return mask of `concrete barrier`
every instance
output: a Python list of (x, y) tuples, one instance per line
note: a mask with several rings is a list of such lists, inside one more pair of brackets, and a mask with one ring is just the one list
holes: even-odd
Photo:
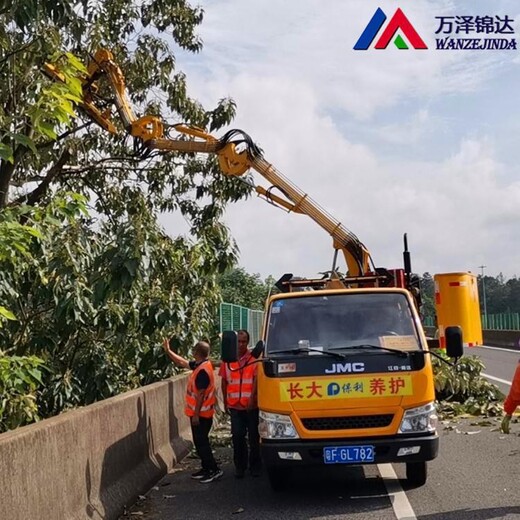
[[(487, 346), (502, 347), (516, 350), (520, 350), (520, 331), (510, 330), (483, 330), (483, 343)], [(427, 336), (433, 337), (435, 333), (435, 327), (423, 327)]]
[(188, 420), (184, 415), (184, 402), (186, 376), (182, 375), (79, 409), (0, 435), (0, 518), (11, 520), (50, 520), (117, 519), (126, 505), (133, 504), (140, 494), (145, 493), (183, 457), (187, 454), (191, 446), (191, 434)]
[(516, 350), (520, 350), (519, 339), (520, 341), (520, 331), (510, 330), (483, 330), (483, 340), (485, 345), (508, 348)]

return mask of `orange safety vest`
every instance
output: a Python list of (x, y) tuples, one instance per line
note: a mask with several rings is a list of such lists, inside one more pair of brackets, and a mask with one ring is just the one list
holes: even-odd
[(250, 352), (245, 359), (245, 363), (235, 362), (226, 364), (227, 397), (226, 395), (227, 406), (232, 408), (238, 405), (242, 407), (247, 408), (252, 395), (256, 364), (249, 364), (252, 358)]
[(520, 361), (516, 368), (511, 387), (507, 397), (506, 398), (503, 406), (506, 414), (511, 415), (515, 412), (516, 408), (520, 405)]
[(190, 417), (195, 416), (196, 403), (198, 391), (195, 383), (197, 375), (201, 370), (205, 370), (209, 377), (210, 382), (208, 387), (204, 392), (204, 396), (201, 408), (199, 413), (200, 417), (209, 418), (213, 417), (214, 413), (214, 406), (216, 401), (215, 394), (214, 374), (213, 367), (210, 361), (206, 360), (197, 366), (193, 371), (188, 381), (186, 395), (185, 414)]

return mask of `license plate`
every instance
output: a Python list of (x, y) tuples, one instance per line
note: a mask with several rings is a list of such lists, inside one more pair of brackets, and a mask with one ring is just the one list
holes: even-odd
[(325, 464), (338, 464), (369, 463), (374, 462), (375, 452), (374, 446), (351, 446), (347, 447), (325, 447), (323, 451), (324, 461)]

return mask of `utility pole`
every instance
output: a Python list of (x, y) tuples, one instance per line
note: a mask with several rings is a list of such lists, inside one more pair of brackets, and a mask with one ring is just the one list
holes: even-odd
[(484, 269), (488, 266), (482, 265), (478, 267), (481, 269), (482, 293), (483, 295), (483, 300), (484, 320), (484, 327), (488, 328), (487, 327), (487, 315), (486, 294), (485, 288), (484, 273)]

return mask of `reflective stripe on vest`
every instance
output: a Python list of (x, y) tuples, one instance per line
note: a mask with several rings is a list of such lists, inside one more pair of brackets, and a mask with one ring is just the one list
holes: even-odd
[[(227, 406), (232, 407), (239, 405), (245, 408), (248, 406), (253, 391), (253, 387), (255, 371), (255, 364), (248, 364), (253, 357), (249, 354), (242, 363), (238, 362), (228, 363), (226, 366), (226, 375), (227, 385), (226, 396)], [(241, 365), (247, 365), (241, 367)]]
[(204, 361), (195, 368), (189, 378), (186, 392), (185, 407), (185, 414), (190, 417), (195, 415), (196, 404), (198, 391), (196, 385), (196, 378), (199, 372), (203, 369), (208, 374), (209, 380), (209, 386), (204, 391), (204, 395), (202, 405), (199, 413), (200, 417), (211, 418), (214, 414), (214, 406), (216, 401), (215, 394), (214, 374), (213, 367), (210, 361)]

